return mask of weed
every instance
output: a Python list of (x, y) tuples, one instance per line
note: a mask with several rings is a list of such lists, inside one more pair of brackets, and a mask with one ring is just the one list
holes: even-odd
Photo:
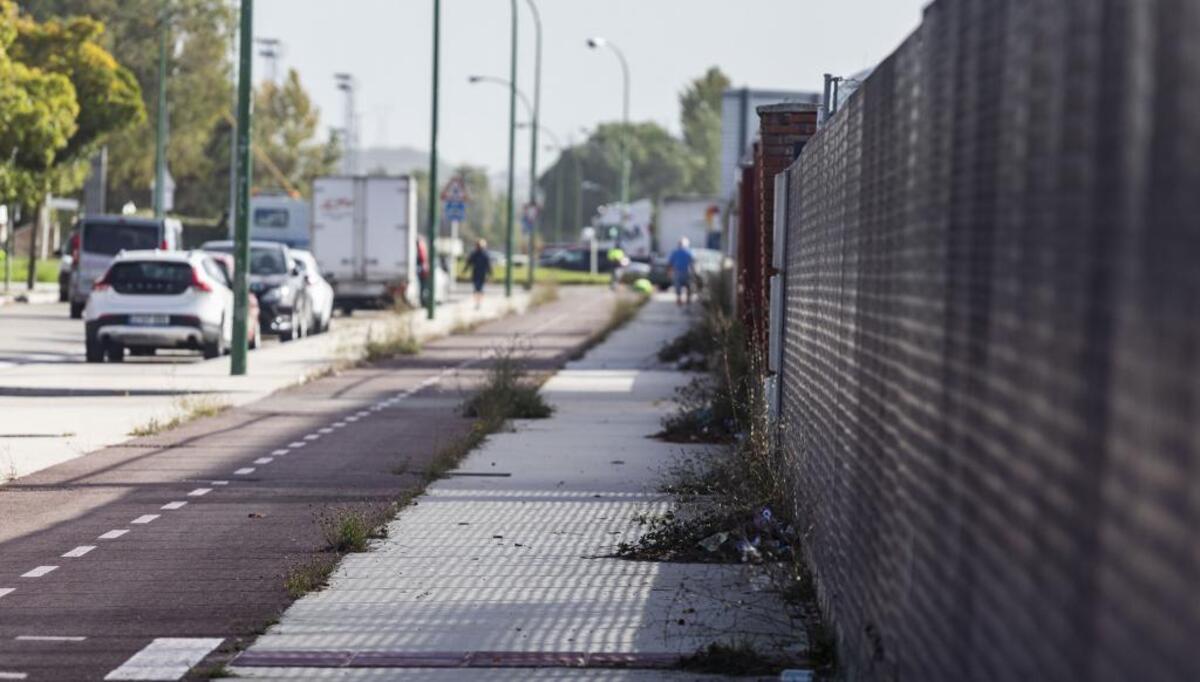
[(458, 320), (450, 330), (450, 335), (459, 335), (468, 334), (472, 332), (482, 324), (482, 320), (470, 321), (471, 322)]
[(773, 675), (781, 671), (785, 665), (768, 657), (757, 651), (750, 644), (741, 643), (733, 645), (714, 643), (690, 656), (683, 658), (680, 663), (680, 668), (692, 672), (733, 676), (750, 676)]
[(527, 370), (516, 349), (510, 348), (495, 351), (484, 385), (463, 403), (462, 410), (464, 416), (471, 417), (493, 425), (493, 430), (509, 419), (536, 419), (549, 417), (554, 410), (541, 396), (538, 385), (527, 378)]
[(368, 363), (372, 363), (404, 355), (417, 355), (421, 349), (420, 341), (407, 329), (399, 329), (394, 326), (387, 330), (378, 338), (373, 338), (369, 329), (364, 349), (363, 360)]
[(534, 288), (531, 294), (530, 303), (530, 307), (538, 307), (559, 300), (559, 286), (557, 281), (550, 280), (537, 284)]
[(230, 409), (231, 404), (210, 396), (189, 396), (176, 400), (175, 405), (178, 412), (174, 415), (165, 419), (153, 418), (145, 424), (132, 428), (128, 435), (135, 437), (141, 437), (157, 435), (171, 430), (195, 420), (216, 416)]
[(234, 678), (235, 676), (226, 663), (222, 662), (194, 669), (189, 679), (219, 679)]
[(314, 557), (308, 561), (292, 568), (285, 579), (285, 589), (292, 598), (297, 599), (309, 593), (320, 589), (326, 586), (338, 562), (339, 556), (330, 554), (322, 554)]
[(367, 550), (370, 540), (382, 537), (386, 530), (386, 523), (392, 514), (392, 508), (389, 504), (382, 506), (346, 506), (326, 508), (317, 514), (316, 521), (329, 550), (338, 554), (363, 552)]

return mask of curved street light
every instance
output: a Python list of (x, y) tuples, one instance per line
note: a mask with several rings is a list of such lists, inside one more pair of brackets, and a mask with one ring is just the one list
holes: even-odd
[(623, 78), (623, 113), (621, 185), (621, 204), (628, 204), (629, 198), (630, 171), (629, 150), (629, 112), (630, 90), (630, 73), (627, 60), (622, 50), (605, 38), (596, 36), (587, 39), (587, 46), (592, 49), (599, 49), (608, 48), (618, 57), (621, 66)]
[[(499, 77), (483, 75), (472, 75), (467, 77), (470, 84), (489, 83), (503, 86), (506, 90), (512, 88), (512, 84), (509, 80)], [(526, 109), (526, 113), (532, 118), (533, 117), (534, 107), (532, 102), (524, 92), (518, 88), (514, 88), (517, 97)], [(527, 127), (528, 124), (518, 124), (517, 128)]]

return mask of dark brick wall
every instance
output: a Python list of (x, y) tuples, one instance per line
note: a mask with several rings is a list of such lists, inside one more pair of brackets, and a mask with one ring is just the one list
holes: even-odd
[(1200, 680), (1200, 201), (1200, 0), (937, 0), (917, 32), (875, 71), (849, 103), (811, 140), (791, 170), (786, 268), (786, 318), (781, 376), (784, 441), (795, 464), (803, 515), (812, 523), (808, 548), (851, 680)]

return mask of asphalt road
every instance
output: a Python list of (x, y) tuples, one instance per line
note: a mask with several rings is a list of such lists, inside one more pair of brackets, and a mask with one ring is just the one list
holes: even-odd
[[(515, 343), (523, 349), (533, 366), (546, 369), (560, 365), (608, 320), (610, 293), (593, 289), (567, 292), (561, 301), (426, 345), (421, 355), (342, 373), (158, 436), (138, 439), (51, 467), (0, 489), (0, 679), (96, 680), (120, 670), (113, 679), (129, 679), (163, 661), (189, 658), (178, 650), (231, 652), (272, 621), (290, 602), (283, 581), (293, 568), (328, 555), (316, 517), (342, 507), (375, 508), (423, 485), (419, 473), (436, 449), (470, 427), (455, 408), (480, 373), (490, 350)], [(30, 329), (3, 343), (6, 357), (30, 356), (28, 344), (39, 339), (51, 342), (67, 363), (76, 357), (66, 325), (50, 321), (41, 333), (31, 318)]]

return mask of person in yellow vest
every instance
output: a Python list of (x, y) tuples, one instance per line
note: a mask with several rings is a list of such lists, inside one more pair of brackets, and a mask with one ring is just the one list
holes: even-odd
[(619, 284), (623, 273), (624, 268), (628, 265), (629, 259), (619, 243), (610, 248), (607, 253), (607, 259), (611, 266), (611, 273), (610, 288), (615, 290)]

